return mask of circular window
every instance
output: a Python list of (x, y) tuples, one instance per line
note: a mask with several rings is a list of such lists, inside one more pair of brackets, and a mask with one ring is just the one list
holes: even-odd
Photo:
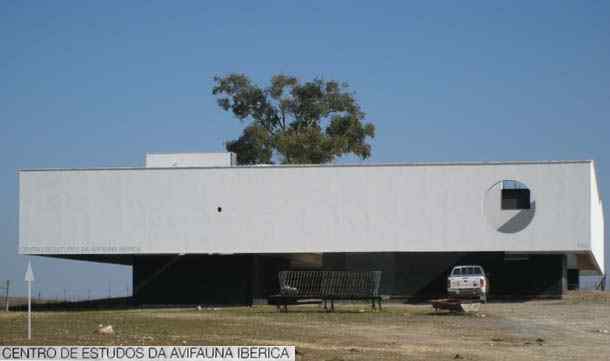
[(503, 233), (516, 233), (526, 228), (532, 221), (535, 214), (536, 205), (531, 190), (524, 183), (514, 180), (503, 180), (498, 182), (488, 189), (485, 196), (484, 205), (484, 211), (488, 224), (497, 231)]

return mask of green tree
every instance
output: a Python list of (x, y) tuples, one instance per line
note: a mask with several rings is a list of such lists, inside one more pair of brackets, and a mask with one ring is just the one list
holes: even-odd
[(215, 85), (212, 92), (217, 98), (218, 105), (226, 111), (232, 112), (235, 117), (242, 121), (249, 121), (239, 138), (226, 142), (226, 149), (237, 154), (238, 164), (247, 164), (272, 163), (275, 154), (281, 163), (306, 164), (315, 164), (332, 162), (338, 156), (349, 154), (365, 159), (371, 156), (371, 146), (367, 141), (375, 136), (375, 126), (364, 121), (365, 114), (360, 108), (347, 84), (319, 79), (303, 83), (294, 77), (283, 75), (272, 76), (270, 87), (263, 88), (253, 83), (245, 74), (230, 74), (223, 77), (214, 77)]

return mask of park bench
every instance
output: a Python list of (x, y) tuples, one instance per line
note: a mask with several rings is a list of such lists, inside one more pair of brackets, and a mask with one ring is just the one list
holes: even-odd
[[(379, 288), (382, 271), (281, 271), (278, 276), (280, 289), (279, 294), (273, 295), (268, 298), (268, 303), (277, 306), (279, 310), (287, 311), (287, 305), (313, 304), (311, 303), (324, 304), (325, 310), (334, 311), (334, 300), (364, 300), (371, 301), (372, 308), (376, 309), (376, 303), (381, 310), (381, 296), (379, 296)], [(327, 307), (330, 302), (330, 310)]]

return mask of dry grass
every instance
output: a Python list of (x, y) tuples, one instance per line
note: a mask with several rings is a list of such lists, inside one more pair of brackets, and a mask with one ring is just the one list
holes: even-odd
[[(10, 307), (21, 306), (27, 305), (27, 301), (28, 301), (27, 297), (9, 297), (9, 303)], [(51, 300), (47, 300), (32, 298), (32, 304), (42, 304), (55, 303), (59, 303), (59, 301)], [(2, 296), (2, 298), (0, 298), (1, 306), (5, 308), (5, 300)]]
[[(429, 305), (389, 305), (381, 312), (371, 312), (366, 305), (339, 305), (336, 313), (324, 313), (316, 306), (293, 307), (289, 313), (278, 313), (273, 307), (229, 308), (213, 310), (140, 310), (61, 312), (42, 312), (34, 314), (33, 325), (34, 337), (30, 344), (59, 345), (73, 344), (103, 345), (227, 345), (284, 344), (297, 346), (298, 360), (452, 360), (458, 355), (461, 360), (610, 360), (610, 335), (602, 332), (610, 329), (610, 304), (608, 295), (572, 293), (562, 300), (515, 303), (494, 303), (482, 305), (480, 315), (435, 314)], [(28, 344), (25, 335), (26, 313), (0, 313), (0, 344)], [(111, 336), (94, 335), (93, 330), (100, 324), (113, 324), (116, 334)]]
[(610, 292), (594, 291), (585, 292), (577, 291), (570, 291), (562, 298), (566, 301), (570, 303), (584, 303), (588, 302), (593, 303), (610, 303)]

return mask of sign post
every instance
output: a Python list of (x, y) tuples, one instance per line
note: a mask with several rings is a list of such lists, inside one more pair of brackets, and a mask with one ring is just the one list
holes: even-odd
[(28, 284), (28, 339), (31, 340), (31, 289), (32, 283), (34, 280), (34, 276), (31, 265), (31, 263), (29, 260), (27, 270), (25, 276), (25, 280)]

